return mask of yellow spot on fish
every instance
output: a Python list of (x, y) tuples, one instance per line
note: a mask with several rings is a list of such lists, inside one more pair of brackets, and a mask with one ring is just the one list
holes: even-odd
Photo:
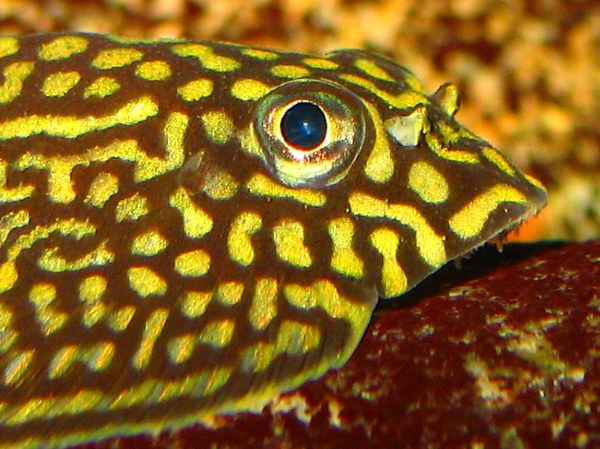
[(176, 116), (186, 117), (182, 114), (172, 113), (167, 121), (165, 128), (171, 130), (171, 134), (164, 144), (167, 151), (167, 155), (166, 159), (159, 157), (150, 157), (140, 149), (136, 140), (116, 140), (112, 143), (104, 147), (93, 147), (86, 155), (90, 162), (107, 161), (116, 158), (126, 161), (135, 162), (134, 177), (134, 182), (143, 182), (161, 175), (181, 166), (183, 159), (183, 155), (179, 146), (180, 141), (179, 134), (181, 132), (178, 126), (171, 127), (171, 117)]
[(278, 333), (275, 345), (275, 349), (277, 353), (284, 352), (287, 354), (296, 355), (305, 354), (317, 348), (321, 343), (322, 338), (320, 329), (313, 324), (288, 320), (284, 320), (281, 325)]
[(89, 327), (96, 323), (105, 314), (105, 306), (99, 302), (105, 293), (108, 285), (107, 279), (99, 275), (92, 275), (83, 279), (79, 286), (79, 299), (89, 305), (84, 312), (84, 324)]
[(201, 115), (201, 119), (208, 137), (211, 141), (217, 144), (223, 144), (227, 143), (234, 133), (235, 127), (229, 115), (221, 111), (210, 111)]
[(0, 329), (2, 330), (0, 333), (0, 353), (4, 354), (8, 352), (13, 345), (18, 334), (14, 326), (14, 317), (13, 310), (4, 304), (0, 304)]
[(422, 200), (429, 203), (440, 203), (446, 201), (449, 195), (449, 186), (447, 181), (443, 175), (433, 166), (427, 162), (423, 161), (419, 161), (411, 165), (408, 177), (408, 185), (410, 189), (417, 193)]
[(354, 64), (356, 68), (357, 68), (364, 73), (374, 78), (385, 81), (393, 82), (397, 81), (389, 73), (370, 60), (365, 58), (361, 58), (356, 60)]
[(284, 291), (285, 296), (290, 304), (301, 309), (306, 310), (317, 308), (324, 310), (327, 315), (336, 318), (343, 319), (354, 326), (361, 328), (366, 325), (371, 316), (364, 316), (365, 308), (371, 308), (371, 305), (365, 304), (354, 303), (340, 293), (334, 284), (329, 280), (318, 280), (307, 286), (289, 283), (285, 286)]
[(428, 147), (437, 155), (442, 158), (454, 162), (472, 164), (477, 164), (480, 162), (477, 154), (465, 150), (455, 149), (450, 149), (445, 147), (440, 143), (439, 139), (434, 136), (432, 132), (425, 136)]
[(167, 350), (169, 355), (169, 359), (176, 364), (180, 364), (188, 360), (191, 356), (195, 347), (195, 336), (192, 334), (187, 334), (182, 336), (176, 337), (170, 340), (167, 344)]
[(262, 223), (261, 217), (257, 214), (252, 212), (244, 212), (237, 216), (234, 220), (231, 226), (227, 241), (227, 246), (230, 258), (236, 262), (243, 266), (248, 266), (254, 261), (255, 253), (251, 240), (251, 236), (260, 230)]
[(110, 328), (116, 332), (121, 332), (125, 330), (128, 326), (132, 319), (135, 313), (136, 309), (132, 306), (125, 306), (118, 310), (112, 312), (109, 318), (109, 324)]
[(84, 355), (84, 359), (87, 363), (87, 367), (91, 370), (97, 372), (107, 369), (110, 365), (115, 354), (115, 345), (111, 342), (104, 341), (106, 342), (101, 342), (85, 350)]
[(380, 293), (383, 297), (388, 298), (400, 295), (406, 291), (408, 285), (406, 276), (402, 268), (398, 262), (398, 257), (397, 253), (400, 240), (398, 234), (390, 229), (381, 228), (372, 232), (370, 236), (371, 243), (383, 257), (383, 266), (381, 272), (381, 284), (383, 289)]
[(206, 78), (201, 78), (189, 82), (179, 87), (177, 91), (180, 96), (183, 100), (188, 102), (197, 101), (203, 98), (209, 97), (213, 91), (213, 80)]
[(272, 75), (282, 78), (293, 79), (307, 77), (311, 74), (310, 70), (300, 66), (286, 65), (278, 65), (271, 68), (270, 71)]
[(539, 180), (527, 174), (524, 174), (525, 179), (529, 182), (535, 186), (539, 189), (545, 191), (545, 187), (544, 186)]
[(385, 134), (382, 119), (374, 106), (367, 102), (364, 103), (371, 115), (374, 125), (375, 136), (373, 148), (365, 165), (364, 171), (368, 178), (377, 183), (384, 183), (389, 181), (393, 175), (395, 170), (394, 161), (392, 157), (389, 141)]
[(16, 384), (23, 376), (26, 372), (33, 358), (34, 354), (34, 350), (28, 350), (20, 353), (13, 358), (6, 367), (3, 373), (3, 385), (10, 386)]
[(0, 58), (6, 57), (14, 54), (19, 51), (19, 42), (17, 38), (11, 37), (0, 37)]
[(254, 126), (251, 125), (238, 132), (238, 136), (241, 144), (242, 149), (251, 155), (263, 159), (265, 158), (264, 153), (265, 149), (258, 138), (257, 134), (255, 130)]
[(68, 259), (62, 256), (58, 255), (58, 247), (46, 248), (38, 260), (38, 267), (43, 270), (53, 272), (77, 271), (96, 266), (105, 266), (114, 261), (115, 256), (113, 252), (106, 249), (106, 241), (100, 243), (97, 247), (81, 257), (73, 259)]
[(346, 276), (357, 278), (361, 278), (364, 273), (364, 265), (362, 259), (357, 255), (352, 246), (354, 235), (354, 224), (350, 218), (344, 217), (337, 219), (331, 220), (328, 225), (328, 232), (331, 238), (333, 245), (333, 252), (331, 261), (331, 265), (334, 270)]
[(90, 328), (95, 325), (99, 322), (104, 318), (108, 311), (107, 305), (102, 301), (98, 300), (98, 301), (91, 302), (85, 307), (83, 315), (81, 320), (84, 326)]
[(14, 261), (4, 262), (0, 267), (0, 293), (6, 292), (12, 288), (16, 282), (18, 278), (18, 273), (16, 269), (16, 265)]
[(85, 88), (83, 96), (85, 98), (95, 97), (104, 98), (112, 95), (120, 89), (120, 84), (115, 78), (109, 77), (100, 77), (95, 80), (89, 85)]
[[(146, 44), (157, 43), (157, 38), (152, 38), (140, 37), (128, 36), (106, 35), (107, 39), (114, 42), (127, 45)], [(168, 43), (171, 41), (180, 42), (176, 39), (161, 38), (163, 39), (159, 39), (160, 43)]]
[(477, 139), (477, 137), (469, 131), (463, 127), (458, 126), (456, 123), (451, 124), (451, 122), (441, 121), (436, 121), (436, 127), (441, 136), (442, 140), (444, 144), (450, 146), (457, 143), (461, 142), (465, 140), (470, 140)]
[(215, 321), (207, 323), (199, 333), (198, 340), (203, 343), (214, 347), (221, 348), (229, 344), (233, 335), (235, 328), (235, 322), (231, 320), (222, 320), (220, 321)]
[(223, 304), (229, 306), (237, 304), (241, 299), (244, 289), (244, 285), (239, 282), (232, 281), (220, 284), (217, 288), (216, 295), (216, 299)]
[(101, 116), (92, 115), (84, 116), (39, 115), (33, 114), (8, 120), (0, 123), (0, 140), (29, 137), (40, 134), (68, 138), (75, 138), (94, 131), (100, 131), (118, 125), (131, 125), (141, 122), (158, 113), (158, 105), (149, 97), (141, 97), (126, 104), (112, 114)]
[(138, 350), (134, 355), (132, 361), (133, 367), (139, 370), (146, 368), (151, 360), (155, 343), (162, 331), (169, 314), (168, 309), (162, 308), (158, 308), (152, 312), (150, 316), (146, 321), (141, 341)]
[(92, 62), (92, 66), (102, 70), (107, 70), (126, 66), (143, 59), (143, 54), (141, 51), (130, 48), (113, 48), (111, 49), (106, 49), (99, 52)]
[(339, 68), (338, 64), (332, 61), (326, 59), (318, 58), (313, 58), (307, 57), (309, 58), (303, 58), (303, 63), (308, 66), (315, 69), (328, 70), (335, 70)]
[(260, 373), (267, 369), (275, 357), (278, 355), (275, 351), (275, 345), (261, 342), (259, 342), (246, 348), (242, 353), (240, 359), (240, 366), (243, 371), (254, 374)]
[(57, 296), (56, 287), (49, 283), (38, 283), (33, 285), (29, 293), (29, 299), (33, 304), (35, 308), (37, 321), (43, 334), (47, 336), (56, 332), (61, 329), (68, 319), (68, 314), (56, 311), (52, 304), (56, 300)]
[(135, 237), (132, 243), (131, 252), (133, 254), (149, 257), (155, 256), (163, 252), (168, 247), (168, 241), (159, 231), (154, 230), (145, 232)]
[(0, 306), (0, 328), (2, 331), (0, 334), (0, 353), (4, 354), (9, 352), (16, 342), (19, 336), (19, 332), (15, 328), (14, 323), (14, 317), (12, 311), (8, 307), (4, 306)]
[(143, 298), (154, 295), (163, 295), (167, 289), (167, 283), (163, 278), (148, 267), (133, 267), (126, 270), (130, 288), (136, 292), (139, 296)]
[(243, 101), (251, 101), (259, 99), (266, 95), (272, 88), (264, 83), (254, 79), (246, 79), (248, 78), (236, 80), (231, 87), (231, 95), (236, 98)]
[(409, 72), (405, 72), (404, 77), (406, 78), (404, 79), (409, 88), (411, 89), (418, 92), (423, 92), (424, 90), (423, 86), (420, 80), (413, 74)]
[(90, 185), (88, 192), (84, 201), (86, 204), (100, 208), (102, 208), (110, 198), (118, 192), (119, 179), (111, 173), (102, 172), (98, 173)]
[(392, 107), (402, 110), (413, 109), (418, 106), (428, 104), (429, 101), (425, 95), (417, 91), (410, 90), (408, 91), (403, 91), (397, 95), (393, 95), (379, 88), (371, 81), (356, 75), (350, 74), (343, 74), (339, 77), (348, 82), (364, 88), (368, 90)]
[(304, 227), (300, 222), (293, 220), (283, 220), (274, 227), (273, 232), (273, 239), (275, 246), (277, 256), (283, 261), (297, 267), (306, 268), (312, 265), (312, 259), (309, 248), (304, 244)]
[(199, 250), (192, 250), (181, 254), (176, 257), (174, 268), (176, 272), (185, 277), (199, 277), (204, 275), (209, 271), (211, 259), (209, 254), (202, 250), (198, 249)]
[(253, 195), (270, 198), (287, 198), (309, 206), (318, 207), (324, 206), (326, 202), (326, 197), (324, 193), (316, 190), (291, 188), (282, 185), (277, 183), (267, 176), (260, 174), (255, 174), (248, 182), (247, 188)]
[(74, 167), (81, 165), (87, 165), (87, 162), (83, 156), (70, 156), (47, 158), (40, 157), (34, 153), (24, 153), (16, 162), (15, 167), (20, 170), (25, 170), (29, 168), (45, 169), (49, 171), (48, 188), (48, 194), (52, 201), (59, 203), (69, 203), (75, 199), (76, 194), (73, 188), (71, 177), (71, 173)]
[[(0, 268), (0, 288), (9, 288), (16, 282), (18, 275), (16, 268), (15, 261), (23, 251), (29, 249), (38, 241), (46, 239), (54, 232), (58, 232), (65, 236), (71, 236), (78, 239), (95, 232), (95, 227), (88, 223), (77, 222), (74, 218), (67, 220), (58, 220), (46, 226), (37, 226), (28, 232), (21, 234), (11, 246), (6, 253), (8, 261), (3, 264)], [(54, 318), (51, 316), (48, 322), (52, 322), (49, 326), (53, 326)], [(45, 324), (43, 328), (49, 328)]]
[(4, 81), (0, 86), (0, 104), (6, 104), (11, 102), (21, 94), (24, 80), (32, 74), (34, 69), (34, 63), (30, 62), (16, 62), (6, 66), (3, 70)]
[(147, 203), (147, 199), (139, 194), (137, 193), (130, 197), (122, 200), (117, 205), (115, 211), (115, 217), (117, 222), (122, 222), (127, 220), (134, 221), (149, 213), (149, 209)]
[(16, 212), (12, 212), (7, 214), (0, 218), (0, 245), (3, 245), (6, 241), (9, 235), (15, 230), (23, 227), (30, 223), (30, 216), (28, 212), (23, 210)]
[(453, 215), (449, 220), (450, 228), (463, 239), (472, 238), (480, 234), (488, 220), (491, 213), (499, 207), (503, 203), (508, 202), (525, 204), (527, 200), (525, 196), (513, 187), (505, 184), (498, 184), (476, 197), (460, 210)]
[(37, 283), (39, 284), (34, 284), (30, 291), (29, 296), (29, 300), (35, 304), (36, 308), (40, 308), (45, 307), (51, 303), (56, 299), (56, 288), (54, 285), (47, 283)]
[[(221, 387), (227, 382), (231, 375), (233, 371), (233, 367), (219, 367), (215, 369), (210, 371), (204, 371), (199, 377), (197, 381), (199, 384), (204, 386), (203, 391), (202, 389), (204, 395), (210, 395)], [(221, 347), (218, 345), (214, 345), (218, 348)], [(213, 328), (218, 331), (217, 327)]]
[(68, 345), (63, 347), (59, 350), (57, 352), (50, 362), (48, 369), (48, 378), (53, 379), (59, 377), (65, 373), (72, 364), (79, 356), (79, 345)]
[(24, 422), (34, 419), (43, 417), (48, 415), (49, 411), (56, 407), (56, 399), (52, 398), (47, 398), (41, 399), (37, 397), (36, 398), (26, 402), (14, 411), (3, 424), (10, 426), (18, 425)]
[(231, 175), (227, 170), (217, 169), (206, 174), (202, 184), (202, 191), (204, 191), (208, 197), (214, 200), (227, 200), (233, 198), (236, 194), (239, 187), (235, 177)]
[(249, 48), (245, 48), (240, 51), (244, 55), (256, 59), (265, 61), (276, 60), (280, 56), (273, 52), (259, 49)]
[(167, 154), (166, 160), (155, 160), (159, 166), (153, 167), (155, 172), (153, 177), (164, 172), (183, 166), (185, 158), (184, 140), (189, 122), (189, 116), (179, 112), (173, 112), (168, 115), (163, 131), (165, 147)]
[(150, 81), (162, 81), (169, 78), (171, 75), (171, 69), (168, 63), (164, 61), (148, 61), (140, 63), (136, 68), (135, 71), (136, 76), (142, 79)]
[(180, 212), (182, 216), (184, 232), (190, 238), (198, 239), (210, 232), (213, 226), (213, 222), (210, 216), (194, 203), (185, 190), (181, 187), (174, 192), (170, 198), (170, 205)]
[(257, 279), (254, 293), (248, 314), (248, 318), (251, 325), (258, 330), (264, 330), (272, 321), (277, 315), (278, 283), (276, 279), (270, 278), (261, 278)]
[[(6, 187), (7, 181), (6, 173), (8, 168), (7, 162), (0, 160), (0, 202), (7, 203), (17, 202), (29, 197), (33, 193), (34, 187), (30, 185), (19, 184), (11, 187)], [(0, 226), (0, 236), (2, 232), (1, 229), (6, 229), (2, 226)], [(0, 239), (0, 243), (4, 240)]]
[(59, 72), (49, 75), (44, 81), (42, 87), (42, 93), (48, 97), (61, 97), (67, 94), (71, 89), (77, 85), (81, 77), (79, 73), (74, 71), (68, 72)]
[(184, 315), (192, 319), (201, 317), (210, 303), (212, 296), (212, 292), (196, 292), (190, 291), (184, 293), (181, 299), (181, 310)]
[(417, 209), (411, 206), (402, 204), (392, 204), (377, 198), (361, 193), (352, 193), (349, 199), (350, 209), (353, 214), (360, 216), (384, 218), (390, 219), (408, 227), (415, 231), (416, 247), (422, 258), (432, 267), (439, 267), (447, 261), (444, 239), (436, 233), (427, 220)]
[(74, 55), (82, 53), (87, 49), (89, 43), (87, 39), (79, 36), (62, 36), (64, 37), (59, 37), (47, 43), (42, 45), (38, 53), (38, 56), (45, 61), (52, 61), (66, 59)]
[(214, 54), (213, 50), (211, 47), (201, 44), (192, 43), (188, 44), (178, 44), (173, 46), (173, 53), (182, 57), (193, 57), (197, 59), (202, 66), (208, 70), (219, 72), (230, 72), (236, 70), (240, 67), (240, 63), (234, 59), (227, 57)]
[(482, 151), (483, 156), (501, 170), (510, 176), (515, 176), (515, 170), (508, 162), (499, 152), (494, 149), (490, 147), (485, 147)]
[(61, 413), (68, 415), (74, 415), (92, 410), (94, 408), (101, 402), (103, 397), (102, 394), (96, 391), (82, 390), (73, 395), (65, 397), (65, 401), (61, 408)]

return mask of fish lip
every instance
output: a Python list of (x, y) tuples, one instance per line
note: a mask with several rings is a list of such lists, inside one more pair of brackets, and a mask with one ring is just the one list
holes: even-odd
[(501, 227), (494, 225), (485, 232), (477, 237), (460, 252), (451, 256), (448, 261), (459, 261), (468, 257), (482, 247), (488, 244), (493, 244), (501, 250), (507, 236), (523, 225), (530, 218), (537, 215), (543, 209), (547, 202), (547, 193), (545, 189), (534, 184), (530, 184), (531, 188), (521, 192), (527, 197), (527, 204), (519, 203), (505, 203), (499, 207), (504, 208), (505, 212), (508, 216)]
[[(492, 239), (500, 235), (505, 235), (509, 233), (524, 224), (529, 219), (539, 214), (547, 203), (547, 192), (543, 189), (534, 186), (535, 194), (531, 194), (530, 192), (524, 192), (528, 200), (528, 206), (526, 210), (508, 221), (507, 225), (493, 235), (490, 239)], [(509, 204), (504, 207), (510, 207), (510, 202)]]
[(509, 224), (509, 226), (498, 234), (503, 237), (514, 231), (520, 227), (529, 219), (538, 215), (547, 204), (548, 200), (547, 190), (541, 188), (535, 187), (537, 193), (533, 196), (528, 196), (531, 206), (528, 211)]
[(533, 214), (537, 214), (544, 208), (548, 201), (548, 194), (547, 190), (540, 185), (539, 188), (537, 185), (531, 184), (533, 187), (533, 192), (526, 192), (526, 194), (533, 206)]
[(501, 253), (509, 235), (523, 226), (528, 219), (538, 214), (543, 207), (543, 203), (538, 209), (531, 213), (524, 214), (520, 217), (512, 222), (506, 227), (468, 249), (452, 258), (449, 262), (454, 263), (459, 269), (463, 260), (468, 260), (472, 255), (485, 246), (492, 245), (496, 246), (497, 250)]

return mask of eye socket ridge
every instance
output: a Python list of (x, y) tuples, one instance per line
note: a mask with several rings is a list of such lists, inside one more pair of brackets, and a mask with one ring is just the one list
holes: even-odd
[(259, 102), (254, 122), (254, 127), (262, 148), (265, 168), (283, 184), (293, 187), (310, 187), (317, 188), (335, 184), (345, 177), (362, 148), (365, 136), (365, 109), (360, 99), (354, 94), (345, 88), (332, 82), (319, 80), (296, 80), (283, 84), (268, 94)]

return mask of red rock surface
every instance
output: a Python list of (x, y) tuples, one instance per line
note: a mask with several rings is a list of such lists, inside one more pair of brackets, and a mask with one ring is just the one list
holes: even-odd
[(385, 304), (379, 309), (359, 348), (345, 367), (286, 395), (261, 414), (245, 414), (224, 418), (219, 429), (211, 430), (198, 426), (156, 438), (142, 437), (123, 439), (88, 447), (129, 449), (140, 448), (354, 448), (600, 448), (600, 241), (575, 244), (508, 245), (500, 255), (491, 246), (477, 253), (459, 269), (449, 265), (397, 302)]

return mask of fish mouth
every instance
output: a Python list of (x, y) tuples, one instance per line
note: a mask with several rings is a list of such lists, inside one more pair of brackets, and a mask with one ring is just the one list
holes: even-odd
[[(545, 206), (547, 202), (547, 195), (545, 189), (536, 187), (536, 191), (528, 197), (530, 201), (528, 209), (524, 212), (516, 213), (512, 219), (500, 229), (494, 232), (488, 237), (484, 239), (463, 253), (456, 256), (453, 260), (454, 264), (460, 266), (462, 260), (467, 259), (478, 250), (484, 246), (489, 245), (494, 245), (500, 253), (502, 252), (505, 244), (510, 241), (510, 236), (518, 233), (520, 229), (524, 226), (529, 219), (538, 215)], [(511, 204), (505, 206), (505, 210), (511, 210)], [(518, 209), (521, 205), (515, 204), (513, 209)]]
[(547, 192), (541, 183), (534, 178), (528, 175), (523, 175), (529, 183), (523, 190), (527, 200), (528, 207), (524, 212), (515, 215), (514, 218), (510, 219), (505, 227), (489, 239), (491, 242), (496, 241), (505, 241), (509, 234), (514, 233), (520, 229), (529, 219), (538, 215), (546, 205), (548, 200)]
[[(509, 236), (523, 226), (528, 219), (539, 214), (547, 202), (547, 193), (540, 183), (532, 178), (526, 177), (529, 182), (519, 185), (519, 189), (512, 190), (513, 186), (510, 186), (511, 191), (519, 193), (519, 197), (512, 201), (500, 202), (495, 209), (488, 214), (484, 225), (471, 230), (471, 235), (456, 236), (459, 223), (465, 231), (470, 230), (469, 217), (462, 217), (454, 227), (454, 238), (447, 241), (448, 255), (451, 260), (458, 260), (466, 258), (481, 247), (487, 244), (495, 245), (501, 251)], [(473, 217), (479, 216), (474, 212)]]

